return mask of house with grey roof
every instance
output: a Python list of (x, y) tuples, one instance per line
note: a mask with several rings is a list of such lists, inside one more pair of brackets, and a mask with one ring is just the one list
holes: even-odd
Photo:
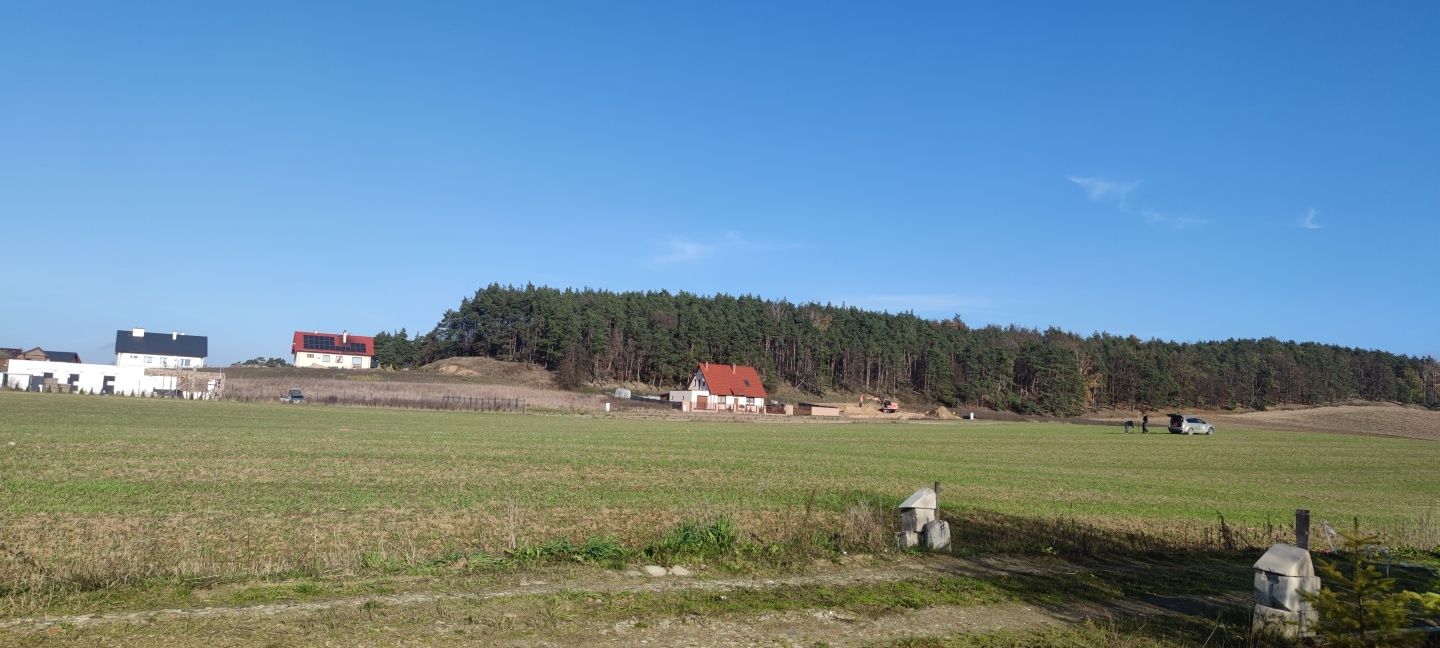
[(176, 369), (199, 368), (204, 366), (204, 360), (208, 355), (208, 337), (196, 336), (177, 332), (165, 333), (148, 332), (141, 327), (128, 330), (117, 330), (115, 343), (116, 365), (122, 367), (143, 367), (149, 369)]

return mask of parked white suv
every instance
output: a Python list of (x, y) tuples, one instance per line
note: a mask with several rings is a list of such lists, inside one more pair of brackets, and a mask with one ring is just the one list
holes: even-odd
[(1193, 435), (1194, 434), (1203, 434), (1210, 435), (1215, 432), (1214, 426), (1197, 417), (1184, 415), (1171, 412), (1168, 430), (1172, 433)]

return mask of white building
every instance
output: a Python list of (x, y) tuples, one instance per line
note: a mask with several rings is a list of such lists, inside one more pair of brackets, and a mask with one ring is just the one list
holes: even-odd
[(223, 376), (219, 373), (171, 369), (146, 369), (142, 367), (123, 367), (112, 365), (30, 360), (10, 360), (2, 382), (5, 388), (30, 391), (57, 391), (88, 394), (109, 394), (131, 396), (147, 396), (158, 395), (191, 399), (208, 399), (217, 396)]
[(686, 389), (669, 392), (668, 400), (682, 402), (685, 411), (712, 411), (763, 412), (768, 395), (756, 370), (752, 367), (742, 365), (702, 363), (698, 367)]
[(208, 355), (208, 338), (204, 336), (194, 336), (176, 332), (166, 333), (147, 332), (142, 327), (129, 330), (117, 330), (115, 343), (116, 367), (138, 367), (144, 369), (197, 369), (204, 366), (204, 360)]
[(372, 369), (374, 352), (374, 341), (372, 337), (352, 335), (345, 331), (340, 334), (313, 332), (295, 331), (293, 335), (292, 348), (292, 363), (297, 367), (311, 367), (345, 369)]
[(173, 389), (174, 378), (146, 376), (144, 367), (120, 367), (112, 365), (24, 360), (10, 360), (5, 376), (5, 387), (13, 389), (42, 391), (63, 385), (69, 390), (87, 393), (109, 393), (125, 395), (148, 394), (157, 389)]

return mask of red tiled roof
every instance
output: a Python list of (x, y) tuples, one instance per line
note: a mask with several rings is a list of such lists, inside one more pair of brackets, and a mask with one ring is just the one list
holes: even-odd
[(766, 398), (767, 394), (760, 378), (754, 368), (742, 365), (703, 363), (698, 367), (711, 394)]
[(292, 353), (303, 352), (312, 352), (370, 357), (374, 355), (374, 344), (373, 337), (350, 334), (343, 334), (300, 331), (295, 331), (292, 343)]

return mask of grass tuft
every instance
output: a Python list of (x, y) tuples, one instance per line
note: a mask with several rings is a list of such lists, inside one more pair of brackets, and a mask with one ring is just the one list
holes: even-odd
[(707, 523), (691, 520), (684, 520), (658, 540), (645, 547), (642, 553), (652, 559), (666, 563), (671, 563), (678, 560), (715, 558), (732, 551), (736, 546), (739, 536), (733, 522), (724, 516)]

